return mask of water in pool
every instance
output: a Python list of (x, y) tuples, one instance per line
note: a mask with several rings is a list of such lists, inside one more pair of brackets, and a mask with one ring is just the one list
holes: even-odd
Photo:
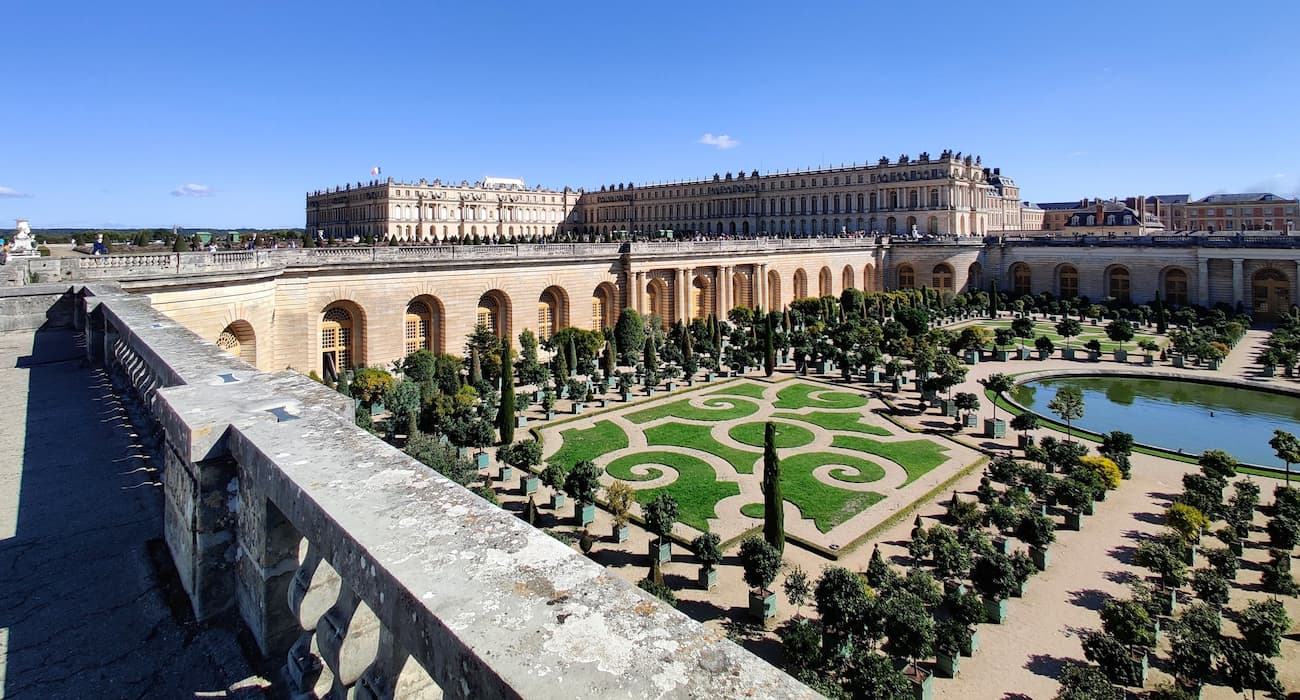
[[(1077, 386), (1083, 393), (1085, 407), (1083, 419), (1073, 422), (1074, 426), (1096, 433), (1122, 430), (1133, 434), (1137, 441), (1195, 455), (1207, 449), (1223, 449), (1245, 463), (1283, 467), (1268, 444), (1276, 428), (1300, 436), (1300, 398), (1241, 388), (1167, 380), (1120, 377), (1059, 377), (1032, 381), (1018, 386), (1011, 393), (1018, 403), (1044, 416), (1055, 417), (1047, 407), (1061, 385)], [(1300, 471), (1300, 467), (1292, 464), (1292, 471)]]

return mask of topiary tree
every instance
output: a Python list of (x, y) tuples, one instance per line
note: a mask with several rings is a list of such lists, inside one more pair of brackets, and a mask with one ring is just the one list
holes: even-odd
[(789, 603), (796, 608), (795, 619), (801, 617), (801, 606), (807, 602), (811, 594), (811, 583), (806, 572), (800, 566), (796, 565), (788, 572), (783, 583), (783, 589)]
[(997, 421), (997, 398), (1002, 394), (1010, 390), (1015, 384), (1014, 379), (1010, 376), (1004, 373), (996, 373), (978, 381), (984, 388), (994, 394), (993, 403), (993, 410), (994, 420)]
[(1217, 608), (1221, 608), (1229, 602), (1230, 586), (1227, 580), (1215, 568), (1203, 568), (1195, 571), (1192, 578), (1191, 587), (1200, 599)]
[(777, 456), (775, 441), (775, 425), (770, 421), (765, 424), (762, 491), (764, 495), (764, 539), (779, 552), (783, 551), (785, 541), (783, 511), (784, 502), (781, 489), (780, 474), (780, 462)]
[(1103, 671), (1097, 667), (1077, 664), (1068, 664), (1063, 668), (1059, 678), (1060, 688), (1054, 700), (1123, 700), (1123, 692), (1114, 686)]
[(1013, 417), (1010, 423), (1010, 427), (1014, 430), (1021, 432), (1025, 439), (1024, 441), (1027, 445), (1028, 432), (1040, 428), (1040, 423), (1036, 414), (1028, 412), (1024, 412)]
[(1073, 318), (1067, 316), (1055, 325), (1056, 333), (1067, 340), (1067, 349), (1071, 348), (1071, 340), (1082, 332), (1082, 327), (1079, 321)]
[(1185, 503), (1174, 503), (1165, 511), (1165, 525), (1176, 532), (1186, 542), (1190, 544), (1199, 541), (1201, 534), (1210, 522), (1199, 510)]
[(723, 555), (720, 546), (720, 538), (716, 533), (706, 532), (695, 538), (692, 542), (692, 548), (705, 571), (711, 571), (722, 561)]
[(1000, 552), (996, 552), (991, 555), (978, 557), (974, 564), (971, 575), (974, 585), (986, 599), (994, 601), (1004, 600), (1019, 588), (1015, 570), (1010, 558)]
[(615, 480), (605, 488), (606, 510), (611, 514), (616, 529), (626, 527), (630, 518), (631, 507), (635, 499), (635, 492), (629, 485), (622, 481)]
[(679, 509), (677, 500), (670, 494), (666, 492), (660, 492), (644, 507), (644, 513), (646, 529), (658, 537), (661, 544), (671, 535), (673, 528), (679, 517)]
[(885, 650), (896, 656), (908, 659), (912, 663), (931, 654), (935, 640), (934, 620), (921, 598), (907, 590), (893, 590), (883, 598), (881, 609), (883, 628), (887, 640)]
[(1137, 548), (1134, 557), (1134, 563), (1160, 576), (1162, 585), (1167, 588), (1176, 588), (1182, 585), (1185, 580), (1186, 568), (1182, 552), (1173, 550), (1166, 542), (1157, 539), (1142, 541)]
[(525, 472), (529, 472), (531, 467), (541, 464), (542, 450), (541, 443), (535, 440), (521, 440), (498, 449), (497, 457), (504, 463)]
[(1119, 431), (1111, 431), (1103, 436), (1098, 452), (1113, 461), (1119, 469), (1123, 478), (1128, 479), (1131, 473), (1131, 456), (1134, 443), (1133, 436), (1127, 432)]
[(1125, 319), (1118, 319), (1111, 322), (1105, 327), (1105, 331), (1109, 339), (1116, 343), (1122, 349), (1124, 344), (1132, 340), (1135, 335), (1135, 329), (1132, 323)]
[(1065, 385), (1058, 388), (1057, 392), (1053, 399), (1049, 402), (1048, 407), (1057, 417), (1065, 421), (1067, 428), (1067, 436), (1072, 439), (1072, 421), (1081, 418), (1084, 414), (1084, 403), (1081, 390), (1076, 386)]
[(866, 581), (859, 574), (842, 567), (832, 566), (824, 569), (814, 588), (813, 595), (824, 632), (823, 652), (827, 659), (836, 661), (847, 650), (846, 646), (856, 631), (860, 641), (866, 644), (879, 637), (879, 631), (868, 624), (873, 602), (868, 592)]
[(1274, 431), (1274, 437), (1270, 439), (1269, 444), (1274, 450), (1278, 458), (1285, 463), (1285, 470), (1286, 488), (1290, 489), (1290, 464), (1300, 462), (1300, 441), (1291, 433), (1279, 429)]
[(596, 494), (600, 487), (599, 477), (602, 471), (590, 460), (583, 460), (576, 463), (574, 467), (564, 476), (563, 489), (581, 507), (594, 503)]
[(744, 571), (744, 580), (758, 594), (764, 597), (771, 594), (770, 587), (781, 567), (781, 554), (763, 539), (756, 536), (749, 536), (741, 543), (740, 552), (740, 557)]
[(615, 348), (623, 365), (634, 365), (637, 358), (635, 354), (643, 348), (645, 340), (645, 321), (639, 312), (631, 308), (625, 308), (620, 314), (614, 328)]

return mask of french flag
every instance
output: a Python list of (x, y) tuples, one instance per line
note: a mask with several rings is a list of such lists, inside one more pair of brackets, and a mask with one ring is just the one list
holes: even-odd
[(370, 174), (373, 175), (377, 175), (381, 174), (381, 168), (378, 166), (376, 166), (371, 169)]

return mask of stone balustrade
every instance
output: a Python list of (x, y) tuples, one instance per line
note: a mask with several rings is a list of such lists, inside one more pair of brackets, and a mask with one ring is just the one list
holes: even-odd
[(92, 285), (73, 291), (74, 323), (85, 331), (88, 361), (104, 364), (122, 394), (135, 400), (137, 428), (155, 436), (145, 444), (163, 458), (165, 540), (196, 615), (201, 621), (243, 620), (263, 654), (284, 659), (293, 697), (435, 698), (500, 697), (815, 697), (812, 692), (779, 670), (618, 578), (572, 549), (430, 470), (352, 423), (353, 402), (293, 372), (261, 372), (199, 338), (154, 310), (146, 298), (110, 285)]

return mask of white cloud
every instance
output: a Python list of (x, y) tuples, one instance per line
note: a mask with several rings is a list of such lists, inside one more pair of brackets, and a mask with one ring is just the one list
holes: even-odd
[(719, 149), (729, 149), (738, 146), (740, 142), (725, 134), (715, 136), (711, 133), (705, 133), (697, 142), (701, 144), (714, 146)]
[(188, 183), (190, 184), (184, 184), (171, 191), (171, 195), (178, 197), (206, 197), (211, 196), (215, 193), (209, 186), (200, 184)]
[(0, 198), (25, 198), (31, 196), (5, 186), (0, 186)]
[(1069, 154), (1072, 157), (1081, 157), (1087, 155), (1089, 152), (1081, 150), (1079, 151), (1075, 151)]

